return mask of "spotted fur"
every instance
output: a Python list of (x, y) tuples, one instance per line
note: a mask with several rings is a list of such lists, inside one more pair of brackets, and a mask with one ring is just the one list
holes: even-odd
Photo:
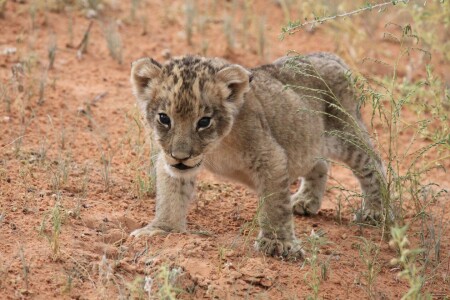
[[(157, 202), (155, 219), (147, 226), (132, 233), (133, 235), (150, 234), (163, 231), (185, 231), (188, 205), (193, 196), (196, 175), (202, 166), (216, 174), (244, 183), (258, 192), (260, 197), (259, 221), (260, 231), (256, 244), (257, 249), (267, 254), (297, 257), (304, 254), (299, 242), (295, 237), (292, 212), (299, 214), (316, 214), (320, 207), (326, 184), (328, 167), (327, 158), (338, 159), (349, 165), (354, 171), (366, 196), (361, 220), (379, 218), (381, 210), (381, 192), (384, 179), (384, 173), (381, 160), (374, 150), (360, 117), (354, 93), (348, 82), (348, 68), (339, 57), (324, 53), (318, 53), (299, 58), (282, 58), (271, 64), (248, 70), (220, 59), (189, 56), (174, 59), (162, 65), (147, 57), (133, 62), (131, 74), (132, 88), (143, 114), (153, 131), (161, 151), (157, 162)], [(303, 177), (302, 184), (298, 192), (291, 197), (288, 185), (299, 177)]]

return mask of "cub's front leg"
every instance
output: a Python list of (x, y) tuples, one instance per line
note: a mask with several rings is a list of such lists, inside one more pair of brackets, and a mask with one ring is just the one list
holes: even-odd
[(295, 258), (303, 257), (304, 253), (301, 247), (300, 241), (296, 239), (294, 231), (293, 215), (289, 189), (289, 181), (287, 165), (287, 159), (282, 148), (276, 144), (258, 155), (252, 165), (253, 170), (256, 171), (258, 180), (257, 185), (259, 192), (260, 199), (258, 211), (257, 210), (260, 227), (260, 232), (255, 244), (256, 249), (268, 255)]
[(153, 235), (161, 233), (174, 232), (182, 232), (186, 231), (186, 219), (189, 203), (193, 196), (195, 188), (195, 176), (183, 178), (170, 176), (166, 169), (162, 155), (161, 153), (156, 164), (157, 178), (156, 214), (154, 220), (146, 226), (131, 233), (132, 236), (149, 235)]

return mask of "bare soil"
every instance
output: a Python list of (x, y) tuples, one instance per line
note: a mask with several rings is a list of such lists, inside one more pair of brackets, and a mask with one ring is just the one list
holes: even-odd
[[(381, 75), (385, 70), (361, 63), (362, 56), (353, 60), (323, 28), (312, 32), (301, 32), (282, 41), (277, 38), (284, 21), (282, 10), (274, 1), (254, 1), (254, 16), (265, 15), (265, 56), (258, 55), (257, 38), (252, 30), (246, 42), (237, 37), (233, 49), (226, 45), (222, 11), (232, 11), (231, 2), (219, 5), (203, 34), (196, 26), (191, 45), (186, 40), (183, 1), (149, 1), (138, 10), (138, 16), (146, 15), (145, 19), (130, 19), (130, 4), (117, 1), (116, 7), (105, 7), (97, 19), (93, 19), (87, 52), (79, 59), (76, 48), (91, 21), (81, 9), (54, 11), (37, 10), (33, 23), (31, 2), (7, 1), (5, 16), (0, 19), (0, 80), (3, 85), (18, 86), (11, 82), (13, 66), (27, 60), (29, 67), (21, 78), (25, 90), (16, 92), (9, 111), (5, 103), (0, 103), (0, 299), (63, 299), (134, 298), (156, 296), (165, 269), (177, 276), (170, 284), (182, 290), (177, 297), (188, 299), (214, 298), (223, 299), (302, 299), (314, 293), (310, 285), (314, 269), (305, 261), (287, 261), (265, 256), (253, 250), (253, 241), (258, 229), (253, 225), (258, 197), (245, 187), (217, 179), (207, 173), (202, 173), (188, 218), (189, 233), (134, 239), (128, 238), (131, 231), (144, 225), (154, 217), (155, 197), (138, 193), (138, 178), (145, 178), (145, 168), (149, 163), (149, 149), (129, 85), (130, 62), (146, 55), (162, 61), (166, 56), (201, 53), (205, 38), (208, 42), (207, 55), (222, 57), (249, 67), (271, 61), (292, 49), (300, 53), (319, 51), (339, 52), (356, 68), (365, 73), (375, 72)], [(328, 244), (321, 246), (318, 260), (326, 265), (318, 296), (324, 299), (398, 299), (408, 290), (408, 283), (396, 277), (399, 269), (389, 263), (397, 253), (388, 246), (386, 235), (380, 228), (358, 226), (352, 222), (352, 211), (359, 203), (343, 201), (339, 219), (338, 204), (344, 193), (332, 188), (337, 182), (350, 190), (359, 191), (357, 182), (346, 168), (334, 166), (322, 209), (316, 217), (295, 217), (296, 235), (306, 241), (311, 232), (325, 232)], [(444, 225), (440, 248), (440, 260), (430, 259), (425, 288), (438, 299), (450, 294), (449, 271), (450, 237)], [(110, 19), (115, 19), (122, 39), (123, 63), (119, 63), (109, 55), (104, 28)], [(375, 56), (396, 50), (396, 45), (382, 41), (378, 32), (366, 50)], [(429, 173), (423, 180), (449, 189), (450, 177), (440, 169)], [(436, 220), (448, 224), (450, 205), (444, 196), (435, 205)], [(53, 68), (45, 72), (48, 61), (48, 49), (52, 39), (56, 41), (57, 49)], [(423, 229), (414, 222), (409, 232), (413, 246), (417, 246)], [(375, 256), (377, 272), (373, 284), (368, 281), (368, 259)], [(382, 144), (390, 138), (376, 126), (373, 130)], [(46, 77), (43, 97), (38, 96), (41, 79)], [(366, 243), (375, 245), (380, 251), (363, 249)], [(363, 108), (364, 119), (370, 120), (370, 108)], [(60, 233), (55, 235), (54, 225), (60, 218)], [(418, 138), (417, 147), (427, 145), (429, 141)], [(406, 120), (414, 120), (415, 114), (405, 112)], [(406, 146), (412, 136), (402, 135)], [(243, 31), (240, 23), (235, 30), (242, 36)], [(436, 154), (430, 153), (427, 157), (431, 162)], [(235, 15), (242, 16), (240, 5)], [(148, 290), (142, 295), (145, 280)], [(412, 212), (405, 222), (413, 221)], [(448, 159), (443, 167), (450, 169)]]

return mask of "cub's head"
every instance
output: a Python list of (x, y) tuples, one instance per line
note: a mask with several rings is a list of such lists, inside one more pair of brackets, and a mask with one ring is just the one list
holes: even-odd
[(160, 145), (162, 150), (167, 169), (172, 176), (182, 176), (195, 174), (201, 165), (205, 154), (219, 144), (220, 140), (230, 132), (236, 117), (244, 101), (244, 94), (250, 89), (249, 84), (251, 77), (250, 72), (238, 65), (231, 64), (219, 59), (209, 59), (200, 57), (186, 56), (161, 64), (150, 58), (142, 58), (132, 63), (131, 80), (133, 92), (137, 99), (138, 104), (146, 120), (153, 129), (156, 139)]

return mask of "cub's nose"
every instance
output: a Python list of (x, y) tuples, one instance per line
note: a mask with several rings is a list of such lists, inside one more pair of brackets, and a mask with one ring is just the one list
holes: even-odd
[(183, 161), (188, 159), (192, 156), (190, 155), (192, 154), (183, 152), (175, 151), (173, 152), (171, 152), (171, 157), (179, 161)]

